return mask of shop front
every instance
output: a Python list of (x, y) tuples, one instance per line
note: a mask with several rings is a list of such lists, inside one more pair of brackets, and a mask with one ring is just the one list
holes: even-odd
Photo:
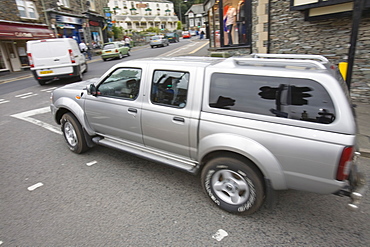
[(208, 25), (207, 29), (209, 33), (210, 43), (210, 50), (223, 50), (245, 48), (251, 47), (251, 29), (252, 25), (251, 4), (251, 0), (210, 0), (205, 2), (205, 10), (207, 11), (208, 19)]
[(20, 71), (29, 68), (29, 65), (26, 50), (26, 42), (29, 40), (45, 39), (50, 38), (55, 38), (55, 35), (53, 31), (49, 29), (46, 25), (17, 22), (0, 20), (0, 73), (7, 72)]
[(74, 15), (61, 12), (54, 12), (50, 11), (50, 15), (52, 24), (56, 27), (58, 38), (70, 38), (75, 39), (79, 44), (82, 40), (83, 26), (85, 16), (81, 15)]

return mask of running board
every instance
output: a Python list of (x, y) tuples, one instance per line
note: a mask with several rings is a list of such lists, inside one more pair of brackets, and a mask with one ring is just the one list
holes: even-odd
[(101, 145), (114, 148), (119, 150), (124, 151), (143, 158), (156, 162), (165, 164), (188, 172), (194, 174), (196, 174), (199, 168), (199, 166), (194, 162), (190, 160), (185, 160), (165, 154), (160, 152), (156, 152), (155, 150), (149, 149), (130, 143), (126, 143), (119, 140), (111, 139), (110, 138), (94, 137), (93, 142)]

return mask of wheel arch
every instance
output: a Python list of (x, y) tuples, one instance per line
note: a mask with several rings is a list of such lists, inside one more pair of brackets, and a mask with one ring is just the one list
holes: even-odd
[(285, 177), (280, 164), (274, 155), (265, 147), (259, 143), (251, 139), (233, 134), (213, 134), (215, 135), (208, 136), (199, 141), (199, 153), (200, 169), (202, 169), (207, 162), (211, 159), (222, 156), (232, 156), (238, 158), (245, 159), (255, 166), (265, 179), (270, 179), (273, 189), (278, 190), (288, 189), (287, 188)]
[(92, 131), (86, 123), (85, 119), (85, 115), (83, 110), (79, 104), (73, 100), (69, 98), (61, 98), (56, 101), (54, 105), (57, 107), (57, 111), (55, 112), (55, 116), (54, 116), (56, 123), (61, 124), (61, 119), (64, 114), (69, 112), (73, 114), (77, 119), (80, 123), (83, 129), (90, 135), (94, 135), (94, 131)]

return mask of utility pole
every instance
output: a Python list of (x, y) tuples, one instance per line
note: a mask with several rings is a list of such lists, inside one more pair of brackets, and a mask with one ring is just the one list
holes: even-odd
[(364, 6), (365, 0), (354, 0), (354, 7), (352, 15), (352, 27), (350, 41), (350, 45), (348, 59), (348, 68), (347, 72), (346, 83), (349, 90), (351, 86), (352, 75), (354, 63), (356, 47), (358, 34), (359, 27), (363, 10)]

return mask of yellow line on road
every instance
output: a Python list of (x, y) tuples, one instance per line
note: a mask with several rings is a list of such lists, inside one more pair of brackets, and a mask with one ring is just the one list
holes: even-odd
[(189, 53), (190, 54), (192, 54), (196, 52), (201, 49), (208, 44), (209, 44), (209, 42), (205, 42), (204, 44), (194, 50)]

